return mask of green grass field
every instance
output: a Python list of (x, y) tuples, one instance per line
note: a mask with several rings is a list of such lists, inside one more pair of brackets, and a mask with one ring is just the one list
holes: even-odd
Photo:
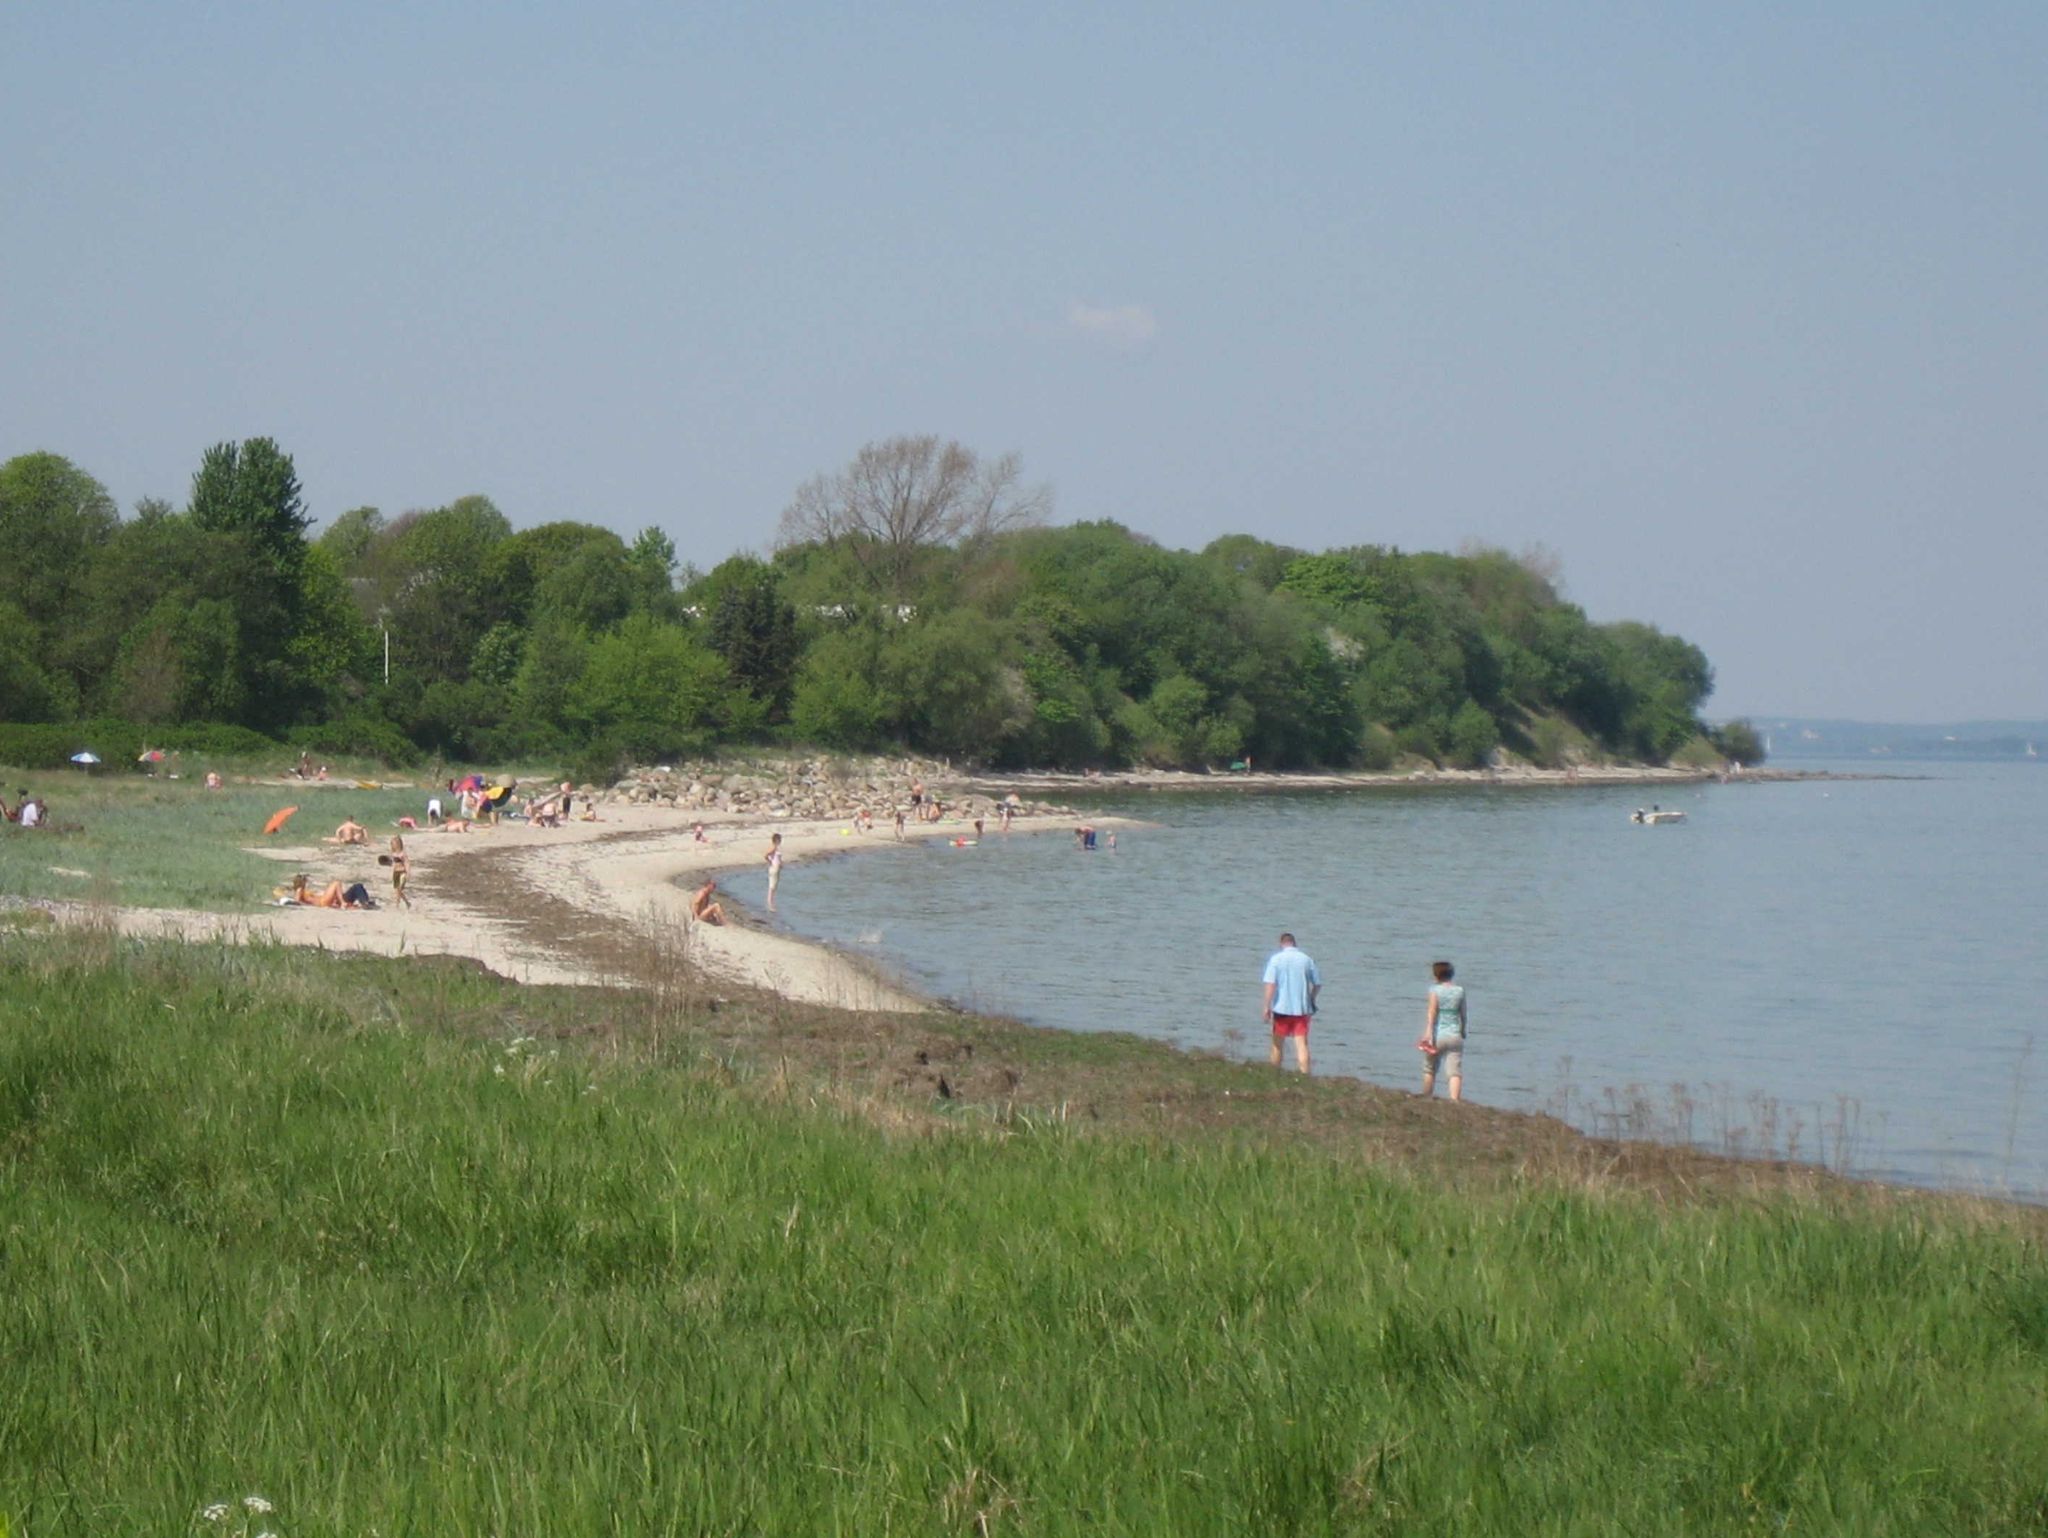
[(31, 898), (65, 898), (147, 907), (171, 907), (233, 912), (257, 908), (289, 870), (246, 849), (266, 842), (261, 831), (270, 814), (294, 803), (302, 809), (272, 842), (296, 846), (316, 842), (352, 812), (377, 836), (389, 833), (400, 815), (422, 816), (427, 792), (411, 787), (373, 791), (311, 786), (284, 788), (232, 784), (219, 791), (206, 791), (200, 778), (147, 778), (137, 774), (26, 776), (20, 770), (0, 769), (10, 806), (18, 788), (31, 788), (49, 803), (52, 827), (25, 832), (11, 824), (0, 828), (0, 893)]
[[(65, 1534), (1200, 1534), (1942, 1534), (2048, 1532), (2048, 1278), (2036, 1223), (1969, 1205), (1800, 1195), (1663, 1198), (1235, 1135), (1161, 1137), (1017, 1106), (1001, 1119), (911, 1103), (885, 1119), (698, 1030), (636, 1035), (639, 1002), (597, 993), (520, 989), (460, 967), (37, 934), (0, 937), (0, 1513), (12, 1538)], [(253, 1493), (276, 1509), (208, 1523), (201, 1508)]]

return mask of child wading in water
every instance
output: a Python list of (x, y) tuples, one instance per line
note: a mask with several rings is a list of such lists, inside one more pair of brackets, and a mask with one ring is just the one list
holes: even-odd
[(1453, 981), (1454, 967), (1449, 961), (1436, 961), (1431, 968), (1436, 982), (1429, 989), (1425, 1028), (1417, 1046), (1426, 1056), (1421, 1095), (1432, 1096), (1440, 1067), (1448, 1075), (1448, 1098), (1455, 1102), (1462, 1098), (1462, 1056), (1467, 1018), (1466, 989)]
[(406, 886), (409, 873), (409, 859), (405, 851), (402, 836), (394, 835), (391, 840), (389, 860), (392, 878), (394, 904), (410, 908), (410, 900), (406, 893)]

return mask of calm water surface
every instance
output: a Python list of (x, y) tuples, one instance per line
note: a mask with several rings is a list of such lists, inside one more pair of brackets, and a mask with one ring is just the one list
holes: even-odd
[[(975, 849), (917, 845), (794, 867), (783, 879), (779, 920), (797, 932), (880, 955), (933, 994), (1064, 1029), (1122, 1029), (1193, 1047), (1264, 1056), (1258, 978), (1279, 929), (1292, 929), (1326, 978), (1313, 1040), (1317, 1070), (1412, 1086), (1428, 962), (1449, 956), (1471, 993), (1466, 1093), (1485, 1104), (1563, 1112), (1582, 1125), (1791, 1151), (1884, 1178), (2048, 1196), (2048, 958), (2041, 891), (2048, 860), (2048, 771), (2033, 765), (1936, 766), (1922, 779), (1667, 788), (1424, 788), (1317, 794), (1153, 793), (1097, 803), (1155, 825), (1123, 832), (1116, 852), (1081, 853), (1062, 835), (992, 835)], [(1646, 829), (1627, 817), (1653, 796), (1688, 813), (1687, 824)], [(734, 881), (739, 896), (757, 898), (755, 874)]]

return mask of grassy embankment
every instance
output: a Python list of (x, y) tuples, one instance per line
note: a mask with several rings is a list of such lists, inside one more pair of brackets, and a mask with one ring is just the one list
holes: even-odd
[[(1353, 1086), (1300, 1083), (1113, 1038), (1067, 1038), (979, 1021), (919, 1022), (918, 1059), (958, 1065), (944, 1092), (884, 1061), (908, 1047), (902, 1029), (700, 993), (682, 966), (639, 995), (519, 989), (455, 964), (331, 958), (279, 949), (135, 947), (92, 932), (0, 938), (1, 1515), (21, 1534), (209, 1532), (201, 1506), (260, 1491), (283, 1538), (315, 1533), (1933, 1533), (2039, 1531), (2048, 1520), (2048, 1278), (2033, 1217), (1741, 1171), (1721, 1182), (1667, 1150), (1662, 1179), (1592, 1179), (1628, 1154), (1477, 1110), (1427, 1107)], [(812, 1038), (832, 1040), (839, 1067), (788, 1049)]]

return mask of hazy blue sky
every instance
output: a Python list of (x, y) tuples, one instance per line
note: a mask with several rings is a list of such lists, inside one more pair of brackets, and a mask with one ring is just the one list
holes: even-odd
[(367, 502), (393, 512), (483, 490), (520, 525), (561, 517), (666, 529), (696, 563), (767, 543), (792, 488), (876, 436), (930, 431), (1024, 458), (1065, 519), (1111, 517), (1175, 546), (1242, 529), (1296, 544), (1547, 544), (1563, 558), (1568, 592), (1597, 618), (1642, 617), (1700, 642), (1720, 670), (1714, 710), (1925, 718), (2048, 713), (2041, 601), (2048, 523), (2048, 5), (1336, 6), (897, 6), (13, 4), (0, 8), (0, 456), (46, 447), (79, 461), (128, 505), (146, 493), (181, 500), (207, 443), (269, 433), (294, 454), (317, 517)]

